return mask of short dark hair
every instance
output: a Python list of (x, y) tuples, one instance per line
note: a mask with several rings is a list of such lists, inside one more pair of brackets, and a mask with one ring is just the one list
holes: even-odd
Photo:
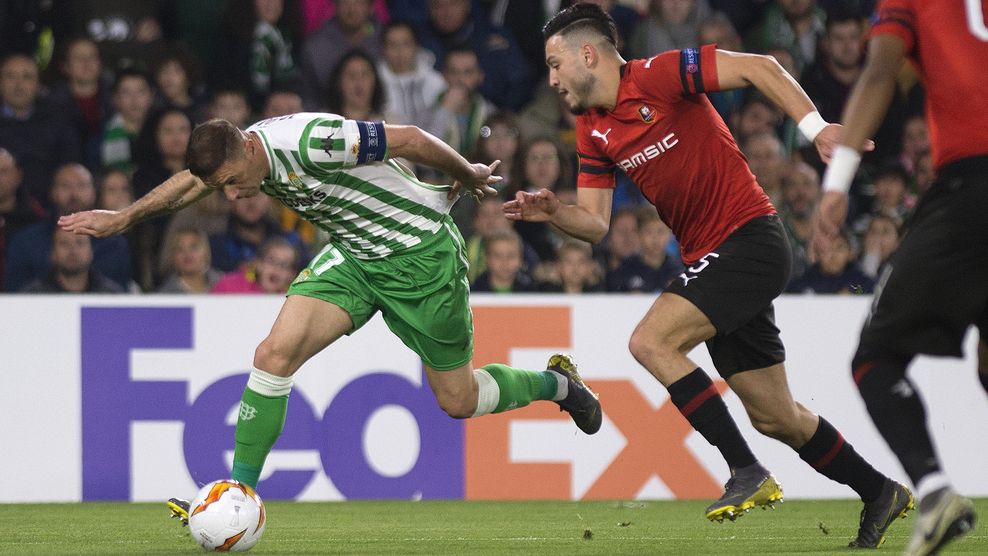
[(243, 136), (239, 129), (228, 121), (221, 119), (211, 119), (195, 127), (191, 135), (186, 158), (186, 165), (192, 174), (201, 179), (210, 178), (227, 160), (235, 160), (243, 156)]
[(591, 29), (601, 35), (612, 45), (616, 47), (617, 43), (617, 29), (614, 21), (609, 14), (602, 9), (599, 5), (590, 3), (577, 3), (559, 12), (548, 21), (543, 28), (544, 41), (557, 34), (564, 35), (575, 30)]

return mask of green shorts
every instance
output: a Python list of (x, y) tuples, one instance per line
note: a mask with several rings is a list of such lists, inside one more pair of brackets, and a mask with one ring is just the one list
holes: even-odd
[(473, 327), (463, 238), (447, 216), (446, 228), (407, 251), (378, 260), (360, 260), (330, 242), (298, 276), (288, 290), (288, 295), (302, 295), (323, 300), (338, 306), (349, 314), (353, 323), (351, 333), (365, 324), (379, 310), (388, 327), (431, 368), (437, 370), (451, 370), (467, 364), (473, 356)]

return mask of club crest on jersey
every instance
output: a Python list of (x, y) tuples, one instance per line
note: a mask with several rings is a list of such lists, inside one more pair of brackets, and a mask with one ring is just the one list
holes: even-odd
[(301, 188), (305, 186), (304, 182), (301, 179), (295, 172), (291, 171), (288, 174), (288, 179), (289, 183), (296, 187)]
[(652, 123), (655, 117), (655, 113), (653, 109), (648, 106), (643, 104), (638, 110), (639, 115), (643, 122), (648, 123)]

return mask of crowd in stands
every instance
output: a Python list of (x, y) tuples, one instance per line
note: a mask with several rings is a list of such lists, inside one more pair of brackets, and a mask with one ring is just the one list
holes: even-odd
[[(627, 177), (618, 176), (609, 236), (594, 246), (565, 237), (543, 223), (507, 221), (499, 205), (518, 191), (552, 190), (566, 202), (575, 202), (577, 165), (573, 117), (547, 83), (540, 26), (571, 0), (215, 0), (207, 2), (167, 0), (24, 0), (0, 5), (0, 292), (284, 292), (297, 272), (330, 238), (265, 196), (229, 202), (218, 193), (179, 213), (143, 223), (116, 237), (96, 239), (59, 232), (55, 224), (59, 215), (92, 208), (120, 210), (184, 167), (189, 135), (196, 124), (218, 116), (244, 129), (257, 120), (302, 111), (330, 111), (352, 119), (415, 124), (443, 139), (473, 162), (500, 160), (499, 198), (459, 201), (452, 213), (466, 241), (474, 292), (659, 292), (683, 271), (675, 238)], [(752, 170), (785, 222), (795, 263), (789, 292), (868, 293), (897, 242), (905, 219), (934, 179), (920, 85), (908, 66), (902, 72), (895, 99), (851, 190), (851, 209), (842, 241), (812, 262), (807, 253), (811, 217), (819, 199), (823, 163), (779, 109), (753, 89), (710, 93), (709, 98), (731, 129)], [(836, 122), (864, 63), (868, 22), (876, 2), (865, 0), (597, 0), (616, 20), (624, 57), (633, 58), (715, 42), (722, 48), (773, 55), (800, 82), (827, 121)], [(447, 177), (419, 167), (421, 179), (442, 183)]]

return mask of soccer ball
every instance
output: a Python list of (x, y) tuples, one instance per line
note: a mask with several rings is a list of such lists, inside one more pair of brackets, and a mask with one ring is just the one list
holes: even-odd
[(207, 551), (247, 551), (259, 541), (264, 531), (266, 523), (266, 515), (264, 505), (261, 499), (249, 485), (233, 480), (219, 480), (210, 483), (201, 488), (189, 508), (189, 530), (195, 541)]

